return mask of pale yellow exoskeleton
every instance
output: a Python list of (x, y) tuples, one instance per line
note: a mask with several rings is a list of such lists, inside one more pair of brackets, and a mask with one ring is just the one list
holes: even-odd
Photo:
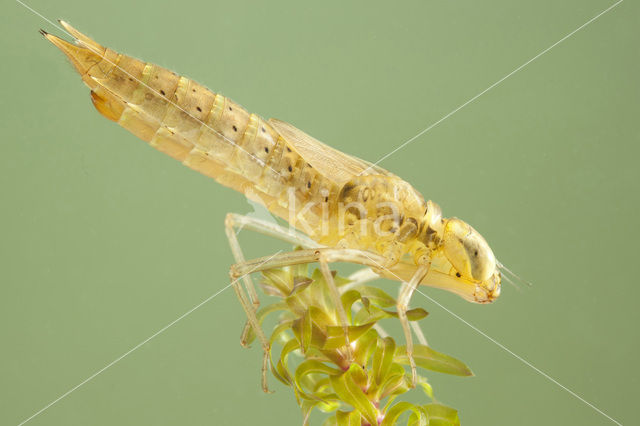
[[(406, 314), (412, 294), (420, 284), (449, 290), (472, 302), (487, 303), (499, 297), (501, 276), (493, 253), (481, 235), (462, 220), (443, 218), (438, 205), (424, 199), (412, 186), (384, 169), (345, 154), (325, 145), (287, 123), (273, 119), (266, 121), (223, 96), (212, 92), (195, 82), (156, 65), (144, 62), (103, 47), (65, 23), (60, 22), (77, 41), (74, 45), (42, 31), (45, 37), (66, 54), (91, 91), (91, 98), (98, 111), (158, 149), (200, 172), (262, 204), (271, 212), (296, 227), (298, 231), (244, 216), (229, 214), (226, 221), (226, 230), (236, 262), (230, 272), (236, 293), (265, 352), (269, 351), (269, 341), (260, 328), (255, 315), (259, 302), (249, 273), (287, 265), (318, 262), (329, 286), (343, 326), (347, 327), (347, 318), (339, 299), (340, 295), (328, 266), (332, 262), (352, 262), (372, 268), (378, 275), (403, 282), (399, 294), (397, 308), (407, 342), (407, 349), (415, 382), (415, 365), (411, 356), (413, 347), (410, 327)], [(246, 261), (233, 230), (240, 227), (251, 229), (302, 246), (302, 250)], [(266, 391), (266, 362), (265, 355), (263, 366), (263, 386)], [(244, 281), (246, 291), (238, 281)]]

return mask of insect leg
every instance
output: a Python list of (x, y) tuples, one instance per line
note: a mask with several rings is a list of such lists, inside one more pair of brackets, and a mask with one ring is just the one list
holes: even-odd
[[(307, 248), (318, 247), (317, 243), (304, 235), (292, 229), (288, 229), (275, 223), (266, 221), (248, 216), (241, 215), (233, 213), (228, 213), (225, 219), (225, 231), (236, 263), (240, 263), (245, 262), (245, 258), (237, 238), (236, 229), (245, 229), (263, 234), (289, 243)], [(259, 301), (253, 281), (249, 275), (244, 275), (243, 281), (251, 298), (251, 302), (257, 312)], [(252, 328), (248, 320), (245, 324), (241, 337), (241, 345), (247, 348), (248, 334), (250, 329)], [(262, 331), (256, 330), (256, 334)]]
[[(244, 228), (294, 244), (309, 248), (319, 246), (314, 241), (296, 231), (282, 227), (277, 224), (258, 219), (232, 213), (228, 213), (225, 219), (225, 231), (236, 263), (241, 263), (245, 261), (244, 255), (241, 248), (236, 235), (235, 228), (240, 229)], [(260, 303), (252, 280), (249, 275), (244, 275), (243, 280), (251, 301), (256, 311)]]
[(239, 277), (246, 273), (256, 272), (280, 267), (310, 263), (316, 263), (320, 262), (321, 258), (328, 263), (341, 262), (352, 263), (370, 267), (375, 270), (386, 260), (381, 256), (375, 253), (352, 249), (317, 248), (315, 249), (309, 249), (293, 251), (279, 254), (272, 257), (268, 256), (254, 259), (241, 263), (236, 264), (232, 266), (232, 273), (234, 277)]
[[(245, 258), (235, 232), (236, 228), (245, 228), (284, 240), (291, 243), (308, 246), (313, 241), (294, 231), (288, 230), (276, 224), (240, 215), (229, 213), (225, 219), (225, 231), (236, 263), (245, 263)], [(246, 347), (248, 339), (248, 332), (252, 327), (263, 348), (262, 387), (265, 392), (269, 392), (267, 382), (268, 359), (270, 347), (269, 341), (259, 325), (256, 314), (260, 301), (249, 273), (242, 277), (246, 290), (246, 294), (236, 277), (232, 277), (234, 290), (248, 318), (241, 336), (241, 344)]]
[[(233, 213), (228, 213), (225, 220), (225, 226), (237, 229), (244, 229), (255, 232), (281, 240), (306, 249), (324, 247), (298, 231), (281, 226), (275, 223), (266, 221), (252, 217)], [(373, 271), (370, 267), (365, 267), (355, 272), (347, 278), (351, 282), (340, 289), (341, 294), (360, 285), (380, 278), (380, 275)], [(245, 260), (243, 257), (236, 257), (237, 264)], [(237, 238), (233, 235), (233, 239), (237, 242)], [(381, 266), (372, 263), (371, 266)]]
[[(307, 249), (324, 247), (303, 234), (293, 229), (287, 228), (272, 222), (266, 221), (249, 216), (232, 213), (227, 213), (226, 222), (236, 229), (244, 229), (255, 232), (281, 240)], [(370, 268), (366, 267), (355, 272), (348, 277), (350, 283), (341, 288), (341, 293), (360, 285), (380, 278), (380, 275), (376, 273)]]
[(350, 282), (342, 287), (340, 288), (341, 293), (348, 291), (368, 282), (375, 280), (380, 279), (380, 275), (376, 274), (371, 268), (363, 268), (353, 273), (347, 278)]
[[(285, 228), (277, 224), (246, 216), (229, 213), (225, 220), (225, 229), (236, 263), (232, 268), (247, 263), (235, 233), (235, 229), (246, 229), (279, 239), (289, 243), (307, 248), (318, 247), (317, 243), (297, 231)], [(242, 287), (237, 281), (234, 285), (234, 290), (248, 318), (242, 333), (241, 344), (246, 347), (249, 329), (253, 328), (257, 337), (261, 343), (263, 350), (262, 385), (264, 391), (268, 392), (266, 377), (268, 368), (268, 355), (270, 348), (269, 341), (259, 325), (256, 315), (257, 308), (259, 304), (257, 294), (249, 274), (242, 274), (244, 283), (248, 294), (243, 291)], [(350, 278), (360, 284), (370, 281), (378, 276), (370, 268), (366, 268), (353, 274)], [(271, 263), (282, 255), (263, 258), (271, 266), (267, 268), (257, 267), (254, 272), (276, 267)], [(333, 277), (329, 272), (327, 280), (328, 285), (334, 284)], [(344, 312), (342, 304), (337, 302), (336, 306)], [(232, 275), (231, 279), (235, 281), (240, 275)], [(302, 260), (294, 263), (309, 263), (311, 262)], [(380, 328), (379, 333), (386, 335), (385, 331)], [(346, 314), (343, 318), (346, 320)]]
[(406, 349), (412, 372), (412, 385), (415, 387), (417, 380), (417, 371), (415, 362), (413, 358), (413, 341), (411, 333), (411, 327), (406, 314), (411, 297), (413, 293), (428, 272), (431, 263), (427, 263), (418, 267), (411, 280), (403, 282), (399, 294), (397, 301), (397, 306), (398, 316), (402, 326), (406, 341)]
[[(245, 274), (281, 267), (301, 264), (318, 263), (331, 292), (331, 296), (338, 312), (343, 327), (348, 327), (347, 317), (340, 299), (340, 295), (327, 264), (337, 262), (345, 262), (359, 264), (373, 268), (383, 262), (385, 258), (373, 253), (350, 249), (318, 248), (314, 249), (300, 250), (279, 254), (275, 256), (259, 258), (232, 265), (230, 275), (233, 280)], [(251, 327), (256, 327), (255, 312), (247, 312)], [(351, 358), (351, 347), (347, 344), (347, 349)], [(248, 304), (242, 304), (244, 308)]]
[(228, 213), (225, 222), (238, 229), (245, 229), (260, 233), (264, 235), (273, 237), (277, 239), (307, 248), (313, 248), (321, 246), (308, 237), (293, 229), (288, 229), (275, 223), (248, 216), (232, 213)]
[[(225, 230), (228, 241), (236, 263), (245, 262), (245, 258), (237, 238), (234, 228), (233, 216), (231, 214), (227, 214), (225, 221)], [(242, 279), (249, 297), (249, 300), (253, 306), (254, 311), (257, 311), (260, 303), (252, 280), (249, 275), (244, 275)]]

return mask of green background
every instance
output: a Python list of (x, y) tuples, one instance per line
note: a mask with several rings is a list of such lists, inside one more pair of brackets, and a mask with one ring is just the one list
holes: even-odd
[[(502, 262), (535, 285), (519, 292), (506, 284), (500, 300), (489, 306), (473, 305), (443, 291), (427, 290), (436, 300), (622, 423), (637, 423), (638, 313), (639, 101), (638, 4), (627, 0), (380, 164), (405, 178), (452, 216), (464, 218), (485, 236)], [(62, 55), (40, 37), (38, 28), (62, 35), (55, 27), (18, 4), (8, 0), (2, 4), (2, 82), (0, 164), (0, 266), (0, 424), (18, 424), (226, 285), (232, 259), (223, 233), (225, 213), (252, 211), (244, 198), (156, 152), (92, 110), (88, 92)], [(170, 68), (227, 95), (261, 116), (285, 119), (338, 149), (374, 162), (614, 3), (606, 0), (361, 2), (111, 1), (105, 2), (32, 0), (27, 3), (49, 19), (63, 18), (107, 46)], [(229, 289), (32, 419), (28, 425), (299, 424), (301, 417), (291, 391), (270, 378), (276, 394), (264, 395), (259, 386), (260, 349), (238, 346), (244, 313)], [(614, 424), (419, 294), (412, 303), (432, 312), (423, 324), (432, 347), (468, 362), (477, 376), (467, 379), (429, 373), (439, 400), (458, 409), (464, 425)], [(273, 253), (284, 245), (246, 232), (240, 236), (251, 257)]]

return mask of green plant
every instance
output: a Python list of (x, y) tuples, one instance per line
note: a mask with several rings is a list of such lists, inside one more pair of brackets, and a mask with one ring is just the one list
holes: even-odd
[[(325, 425), (394, 425), (408, 414), (407, 425), (460, 425), (456, 409), (439, 404), (434, 398), (432, 388), (425, 377), (419, 375), (417, 385), (432, 402), (418, 405), (399, 398), (411, 390), (411, 374), (405, 348), (397, 345), (392, 337), (387, 336), (377, 324), (381, 319), (397, 317), (395, 299), (377, 287), (365, 285), (350, 286), (348, 280), (336, 276), (335, 282), (341, 289), (341, 301), (349, 318), (350, 325), (347, 331), (340, 325), (325, 282), (319, 269), (309, 276), (308, 267), (303, 265), (265, 271), (260, 285), (265, 293), (280, 298), (277, 302), (261, 308), (257, 313), (260, 324), (270, 314), (279, 313), (278, 321), (271, 335), (270, 365), (273, 375), (284, 384), (291, 387), (302, 410), (305, 425), (314, 407), (331, 415), (325, 421)], [(436, 351), (425, 345), (415, 345), (414, 356), (417, 366), (429, 370), (461, 376), (472, 376), (470, 369), (461, 361)], [(408, 316), (411, 321), (423, 319), (428, 313), (420, 307), (409, 311)], [(246, 344), (256, 338), (250, 327), (246, 327), (243, 338)], [(291, 357), (295, 353), (300, 357)]]

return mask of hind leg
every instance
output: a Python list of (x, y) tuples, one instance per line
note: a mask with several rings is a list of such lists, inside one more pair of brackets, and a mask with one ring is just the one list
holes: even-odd
[[(427, 274), (429, 270), (430, 263), (419, 266), (411, 279), (407, 282), (403, 282), (399, 294), (397, 301), (397, 306), (398, 316), (402, 326), (406, 341), (406, 348), (407, 356), (409, 360), (412, 373), (412, 385), (415, 387), (417, 380), (417, 371), (415, 362), (413, 356), (413, 341), (411, 333), (411, 327), (406, 314), (411, 297), (417, 287)], [(418, 336), (419, 340), (424, 338), (420, 329), (420, 333)]]
[[(251, 217), (229, 213), (225, 220), (225, 230), (236, 264), (232, 266), (230, 273), (231, 279), (234, 284), (234, 290), (248, 318), (242, 333), (241, 344), (247, 345), (249, 329), (253, 329), (264, 350), (262, 374), (262, 382), (263, 390), (268, 391), (266, 380), (266, 374), (268, 367), (268, 353), (270, 349), (269, 340), (261, 328), (256, 315), (259, 303), (257, 294), (250, 273), (287, 265), (319, 262), (324, 277), (330, 290), (332, 300), (336, 306), (341, 324), (346, 329), (348, 325), (346, 313), (340, 301), (340, 292), (337, 288), (328, 267), (328, 263), (335, 261), (342, 261), (349, 262), (349, 255), (338, 260), (331, 257), (328, 261), (313, 254), (305, 257), (294, 256), (295, 260), (292, 264), (287, 254), (279, 252), (272, 256), (264, 257), (257, 261), (246, 261), (235, 232), (236, 229), (245, 229), (260, 233), (307, 249), (320, 246), (312, 240), (296, 231), (285, 228), (276, 224)], [(348, 277), (354, 281), (354, 285), (371, 281), (379, 276), (369, 268), (364, 268)], [(358, 263), (369, 266), (374, 267), (375, 263), (367, 262), (369, 255), (360, 255)], [(330, 250), (331, 256), (340, 251), (319, 248), (323, 251)], [(381, 327), (377, 327), (379, 334), (387, 335)], [(244, 272), (238, 273), (233, 271), (241, 267)], [(350, 358), (351, 347), (347, 345), (347, 351)], [(240, 285), (239, 280), (243, 280), (244, 288)], [(301, 251), (291, 252), (298, 255)]]
[[(225, 232), (236, 264), (245, 262), (245, 258), (236, 234), (236, 229), (246, 229), (255, 231), (287, 242), (305, 247), (312, 247), (315, 243), (300, 233), (287, 229), (276, 224), (247, 216), (230, 213), (225, 217)], [(247, 316), (247, 320), (241, 336), (241, 344), (247, 347), (249, 329), (253, 329), (263, 349), (262, 384), (263, 391), (268, 392), (267, 375), (270, 346), (269, 340), (261, 328), (256, 315), (260, 302), (251, 276), (251, 272), (231, 278), (236, 295)], [(245, 288), (239, 283), (241, 279)]]
[[(248, 273), (255, 272), (287, 266), (312, 263), (319, 263), (322, 272), (330, 292), (330, 296), (338, 314), (339, 323), (345, 330), (345, 336), (348, 343), (347, 328), (349, 324), (346, 313), (340, 299), (340, 291), (336, 286), (328, 266), (329, 263), (340, 262), (353, 263), (375, 268), (378, 262), (384, 261), (384, 258), (378, 255), (358, 250), (326, 248), (318, 248), (281, 253), (271, 256), (238, 263), (231, 267), (230, 276), (233, 281)], [(252, 309), (248, 314), (250, 326), (258, 329), (255, 313)], [(348, 359), (352, 360), (352, 347), (347, 343), (345, 350)], [(250, 307), (248, 303), (243, 303), (246, 312)], [(260, 334), (266, 339), (262, 330), (255, 330)]]
[[(244, 254), (237, 238), (236, 230), (240, 230), (245, 229), (263, 234), (289, 243), (307, 248), (317, 247), (317, 244), (312, 240), (296, 231), (284, 227), (274, 223), (247, 216), (232, 213), (228, 213), (225, 219), (225, 231), (233, 255), (236, 263), (241, 263), (245, 262), (245, 258)], [(248, 274), (241, 277), (247, 292), (246, 298), (256, 312), (260, 303), (251, 276)], [(248, 333), (251, 327), (249, 320), (245, 325), (242, 333), (241, 340), (241, 345), (247, 347)], [(262, 331), (256, 330), (257, 335)]]
[[(231, 213), (228, 213), (225, 219), (225, 231), (236, 263), (241, 263), (246, 261), (242, 250), (236, 235), (236, 229), (246, 229), (251, 230), (294, 244), (307, 248), (317, 247), (318, 245), (312, 240), (297, 232), (269, 222), (258, 219)], [(248, 294), (250, 302), (254, 305), (254, 309), (259, 308), (259, 302), (253, 281), (249, 275), (245, 275), (242, 279)]]

